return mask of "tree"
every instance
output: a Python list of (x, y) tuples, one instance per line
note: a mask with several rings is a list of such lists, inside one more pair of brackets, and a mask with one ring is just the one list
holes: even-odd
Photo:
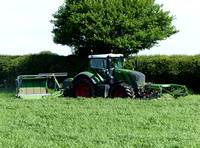
[(137, 53), (141, 50), (145, 49), (149, 49), (157, 44), (159, 40), (163, 40), (178, 32), (175, 27), (171, 24), (174, 19), (174, 16), (170, 16), (170, 11), (163, 11), (162, 5), (156, 4), (154, 0), (66, 0), (64, 4), (60, 6), (57, 12), (53, 14), (54, 20), (51, 20), (54, 26), (52, 33), (54, 34), (54, 42), (58, 44), (67, 45), (73, 48), (75, 53), (79, 55), (86, 55), (90, 53), (90, 49), (94, 49), (94, 53), (109, 53), (113, 49), (115, 53), (122, 53), (126, 55), (129, 55), (133, 53)]
[(56, 53), (54, 53), (50, 51), (42, 51), (38, 54), (41, 55), (59, 55)]

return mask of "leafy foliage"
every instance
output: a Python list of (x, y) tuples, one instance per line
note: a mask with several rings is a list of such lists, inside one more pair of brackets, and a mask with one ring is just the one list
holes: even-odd
[(0, 84), (4, 83), (4, 81), (9, 84), (14, 86), (15, 79), (16, 79), (18, 75), (31, 74), (46, 73), (67, 72), (69, 77), (74, 77), (75, 74), (84, 70), (87, 70), (87, 65), (88, 61), (86, 58), (82, 58), (75, 56), (67, 56), (69, 57), (54, 55), (56, 54), (36, 54), (34, 55), (14, 56), (0, 56), (0, 70), (1, 68), (0, 75), (1, 75), (0, 80)]
[[(134, 58), (139, 60), (139, 66), (136, 70), (143, 72), (146, 76), (146, 81), (151, 83), (152, 79), (154, 83), (164, 83), (181, 84), (186, 85), (189, 89), (193, 89), (196, 92), (200, 92), (199, 81), (200, 83), (200, 55), (192, 56), (180, 55), (166, 56), (157, 55), (153, 56), (138, 56)], [(127, 61), (125, 68), (130, 69), (135, 66), (135, 61), (134, 59)]]
[(57, 53), (53, 53), (50, 51), (42, 51), (38, 54), (43, 55), (59, 55)]
[(155, 4), (155, 0), (115, 0), (117, 1), (109, 0), (66, 0), (64, 5), (62, 5), (59, 9), (53, 16), (55, 19), (51, 21), (55, 25), (52, 32), (54, 35), (54, 42), (59, 44), (66, 45), (70, 46), (74, 48), (76, 54), (81, 55), (88, 55), (91, 48), (97, 53), (109, 53), (113, 48), (115, 53), (122, 53), (128, 55), (134, 53), (136, 53), (140, 50), (144, 49), (148, 49), (154, 46), (159, 40), (163, 40), (177, 32), (174, 26), (171, 24), (175, 16), (170, 16), (170, 11), (162, 11), (162, 5)]

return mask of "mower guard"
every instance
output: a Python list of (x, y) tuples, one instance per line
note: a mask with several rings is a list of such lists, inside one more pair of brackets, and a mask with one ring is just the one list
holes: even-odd
[[(56, 77), (67, 76), (67, 73), (42, 73), (44, 74), (32, 75), (19, 75), (16, 80), (16, 96), (17, 98), (28, 99), (32, 99), (30, 98), (37, 99), (42, 98), (48, 96), (59, 96), (63, 94), (63, 90), (62, 90), (60, 85), (58, 82)], [(55, 83), (54, 89), (53, 93), (49, 93), (48, 88), (48, 80), (51, 80), (49, 79), (53, 79)]]
[(187, 96), (188, 94), (188, 93), (187, 89), (185, 85), (173, 84), (147, 84), (146, 86), (145, 84), (146, 93), (145, 95), (149, 97), (160, 97), (163, 93), (167, 93), (176, 98), (182, 96)]

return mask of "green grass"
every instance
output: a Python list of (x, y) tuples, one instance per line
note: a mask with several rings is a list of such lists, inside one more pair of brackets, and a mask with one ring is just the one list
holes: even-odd
[(185, 97), (181, 97), (177, 99), (163, 99), (141, 100), (119, 99), (89, 98), (91, 99), (80, 98), (76, 99), (72, 98), (50, 98), (31, 100), (25, 100), (15, 99), (14, 93), (4, 92), (0, 89), (0, 147), (110, 147), (192, 147), (200, 147), (200, 95), (192, 95)]

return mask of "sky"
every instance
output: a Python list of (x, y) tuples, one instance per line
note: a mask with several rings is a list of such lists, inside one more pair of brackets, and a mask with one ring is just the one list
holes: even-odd
[[(33, 54), (38, 53), (42, 51), (50, 51), (57, 54), (65, 56), (71, 54), (71, 48), (67, 46), (58, 45), (53, 42), (53, 34), (51, 33), (53, 26), (50, 22), (51, 19), (53, 19), (52, 14), (56, 12), (60, 6), (64, 3), (64, 0), (0, 0), (0, 55), (18, 55)], [(140, 55), (153, 55), (157, 54), (164, 55), (175, 55), (173, 54), (193, 55), (200, 54), (200, 7), (200, 0), (156, 0), (155, 2), (159, 4), (163, 4), (164, 11), (171, 11), (170, 15), (175, 15), (176, 19), (172, 22), (180, 32), (163, 41), (159, 41), (159, 44), (149, 50), (144, 50), (137, 53)]]

